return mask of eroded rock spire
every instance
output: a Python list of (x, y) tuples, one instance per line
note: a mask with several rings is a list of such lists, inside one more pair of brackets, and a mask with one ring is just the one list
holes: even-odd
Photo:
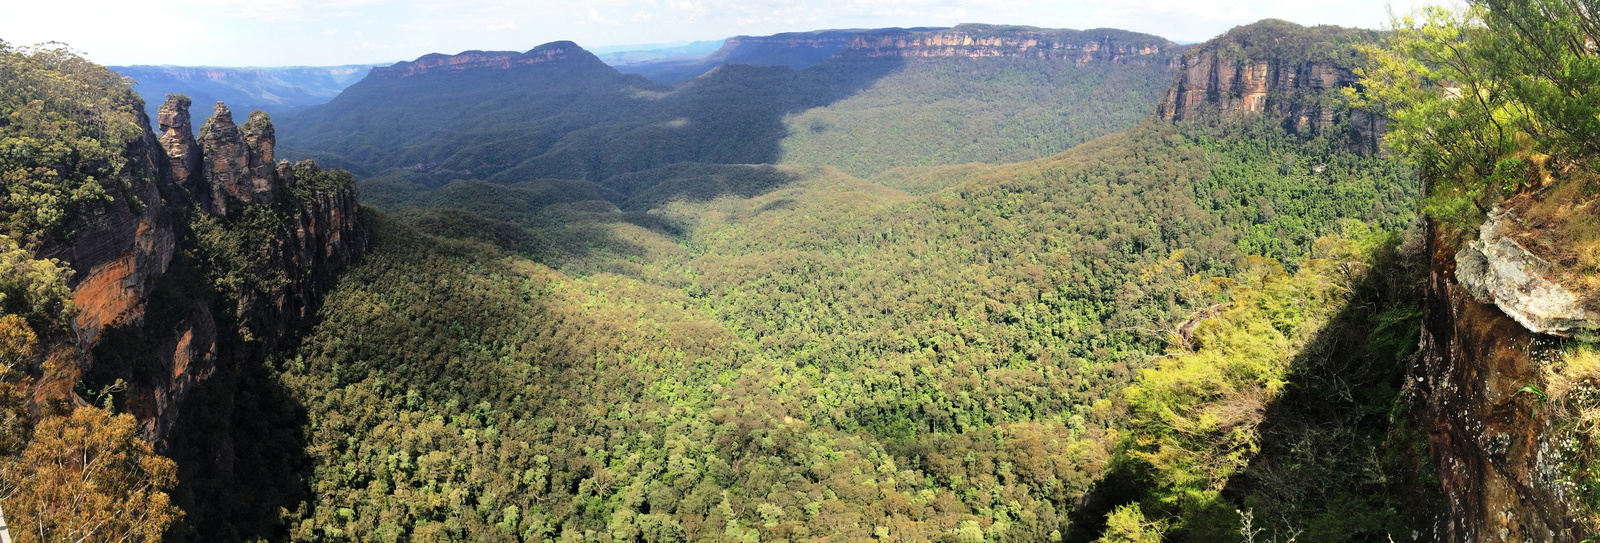
[(273, 162), (275, 139), (274, 129), (266, 112), (255, 111), (242, 127), (234, 123), (231, 112), (223, 102), (217, 102), (212, 118), (201, 128), (199, 140), (203, 155), (202, 168), (203, 176), (210, 189), (210, 199), (200, 201), (206, 211), (225, 216), (251, 203), (271, 201), (277, 185), (276, 167)]

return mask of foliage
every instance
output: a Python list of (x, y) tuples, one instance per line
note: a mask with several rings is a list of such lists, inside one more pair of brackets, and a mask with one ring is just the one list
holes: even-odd
[(67, 283), (72, 271), (56, 259), (36, 260), (32, 251), (21, 247), (9, 237), (0, 234), (0, 314), (13, 314), (25, 319), (35, 333), (49, 337), (66, 330), (74, 311)]
[(1107, 518), (1105, 531), (1096, 543), (1159, 543), (1163, 540), (1160, 524), (1147, 522), (1138, 504), (1129, 504), (1117, 508)]
[(1312, 250), (1317, 238), (1337, 231), (1341, 219), (1354, 218), (1385, 230), (1399, 231), (1413, 222), (1418, 181), (1410, 170), (1388, 158), (1351, 151), (1347, 125), (1334, 125), (1312, 134), (1291, 134), (1269, 115), (1232, 119), (1210, 112), (1198, 112), (1193, 119), (1178, 124), (1179, 132), (1205, 150), (1211, 166), (1208, 178), (1195, 184), (1196, 200), (1219, 217), (1237, 236), (1236, 244), (1243, 253), (1287, 260), (1297, 259)]
[[(1095, 402), (1112, 400), (1187, 315), (1212, 303), (1204, 289), (1211, 277), (1240, 273), (1238, 245), (1221, 223), (1232, 202), (1213, 212), (1196, 205), (1197, 185), (1213, 178), (1207, 152), (1169, 125), (1147, 124), (1041, 161), (984, 169), (920, 199), (825, 168), (681, 165), (593, 182), (546, 180), (508, 185), (461, 181), (436, 189), (398, 175), (378, 181), (402, 214), (380, 220), (376, 250), (343, 279), (300, 349), (276, 362), (285, 385), (306, 408), (314, 501), (290, 513), (292, 536), (303, 539), (550, 538), (609, 532), (615, 539), (716, 540), (875, 536), (913, 540), (1030, 540), (1058, 538), (1075, 503), (1106, 468), (1122, 424)], [(1303, 228), (1326, 234), (1357, 213), (1335, 209)], [(1327, 197), (1309, 191), (1281, 196), (1293, 207)], [(498, 253), (494, 246), (538, 259), (543, 265)], [(1335, 206), (1366, 193), (1340, 192)], [(460, 240), (433, 239), (408, 225)], [(1240, 164), (1263, 156), (1239, 153)]]
[(1238, 282), (1214, 281), (1212, 287), (1228, 305), (1213, 314), (1199, 314), (1192, 333), (1124, 390), (1129, 418), (1119, 454), (1119, 468), (1145, 480), (1141, 502), (1148, 508), (1180, 519), (1172, 531), (1182, 540), (1216, 540), (1236, 531), (1241, 520), (1232, 513), (1240, 507), (1264, 514), (1251, 529), (1312, 541), (1349, 541), (1407, 532), (1423, 525), (1431, 512), (1416, 505), (1437, 499), (1437, 488), (1428, 487), (1426, 452), (1406, 418), (1398, 390), (1419, 328), (1418, 273), (1425, 267), (1415, 255), (1399, 255), (1394, 235), (1350, 223), (1342, 236), (1320, 239), (1312, 259), (1290, 276), (1272, 261), (1255, 260)]
[(1559, 164), (1581, 162), (1593, 151), (1600, 126), (1595, 119), (1599, 104), (1588, 90), (1600, 82), (1600, 62), (1589, 49), (1597, 30), (1594, 3), (1581, 0), (1543, 0), (1524, 2), (1482, 0), (1460, 10), (1435, 6), (1396, 20), (1396, 32), (1387, 47), (1365, 46), (1362, 51), (1371, 59), (1371, 67), (1362, 72), (1363, 92), (1355, 93), (1365, 105), (1379, 108), (1393, 120), (1386, 143), (1416, 165), (1430, 184), (1424, 209), (1429, 215), (1459, 227), (1471, 227), (1488, 207), (1515, 193), (1540, 188)]
[(837, 58), (806, 68), (728, 64), (673, 87), (622, 74), (592, 58), (576, 58), (515, 70), (482, 70), (361, 81), (326, 105), (280, 116), (280, 133), (288, 151), (373, 175), (396, 169), (420, 173), (434, 186), (458, 179), (482, 179), (506, 185), (549, 178), (597, 180), (684, 163), (727, 164), (789, 163), (833, 166), (856, 175), (867, 175), (902, 165), (934, 165), (972, 161), (1009, 162), (1047, 157), (1084, 141), (1135, 125), (1154, 105), (1170, 79), (1171, 68), (1164, 63), (1132, 64), (1051, 62), (1024, 59), (866, 60)]
[(914, 59), (853, 96), (785, 118), (788, 136), (782, 141), (782, 163), (834, 166), (852, 175), (868, 177), (899, 166), (931, 166), (977, 162), (997, 164), (1025, 161), (1050, 156), (1094, 138), (1130, 128), (1148, 115), (1170, 83), (1171, 68), (1162, 62), (1118, 64), (1103, 62), (1082, 65), (1054, 60), (1024, 59)]
[(4, 479), (4, 508), (18, 541), (151, 541), (160, 539), (168, 526), (182, 515), (163, 491), (175, 483), (175, 464), (153, 453), (151, 445), (138, 436), (136, 423), (131, 415), (114, 415), (92, 407), (81, 407), (68, 414), (48, 416), (38, 423), (26, 448), (18, 455), (0, 460), (0, 479)]
[(12, 455), (20, 452), (26, 441), (28, 431), (26, 401), (32, 382), (22, 370), (39, 352), (38, 338), (28, 326), (27, 322), (17, 315), (0, 315), (0, 455)]
[(1542, 403), (1550, 403), (1554, 410), (1558, 431), (1554, 446), (1560, 457), (1560, 475), (1583, 508), (1581, 521), (1591, 529), (1600, 525), (1600, 455), (1596, 455), (1596, 444), (1600, 442), (1600, 347), (1588, 342), (1572, 341), (1558, 350), (1552, 363), (1543, 368), (1543, 381), (1548, 385), (1548, 395), (1541, 391)]
[[(306, 541), (737, 541), (774, 540), (1031, 541), (1082, 538), (1103, 519), (1105, 541), (1213, 540), (1238, 533), (1237, 507), (1271, 514), (1262, 524), (1336, 541), (1423, 525), (1397, 511), (1393, 487), (1361, 477), (1405, 472), (1377, 455), (1410, 455), (1413, 433), (1389, 441), (1399, 373), (1418, 314), (1378, 282), (1416, 279), (1396, 270), (1393, 230), (1408, 222), (1406, 171), (1348, 149), (1338, 138), (1296, 135), (1273, 123), (1215, 118), (1173, 125), (1149, 121), (1114, 135), (1158, 89), (1161, 66), (1139, 70), (884, 61), (805, 68), (726, 66), (679, 87), (666, 88), (575, 62), (516, 72), (363, 81), (333, 103), (285, 122), (300, 143), (383, 175), (362, 185), (394, 215), (365, 211), (377, 233), (372, 251), (337, 282), (308, 331), (268, 361), (216, 377), (242, 382), (235, 397), (194, 397), (236, 403), (234, 417), (255, 417), (226, 436), (189, 435), (172, 446), (188, 459), (206, 438), (232, 442), (240, 488), (192, 487), (211, 527), (282, 523), (274, 537)], [(296, 204), (353, 183), (351, 176), (302, 164), (287, 195), (227, 217), (171, 216), (183, 247), (143, 326), (171, 329), (174, 285), (226, 303), (276, 291), (286, 279), (273, 251)], [(127, 474), (95, 491), (132, 493), (151, 506), (126, 529), (154, 535), (172, 518), (163, 493), (173, 471), (137, 444), (127, 418), (85, 409), (44, 420), (21, 460), (75, 452), (87, 437), (110, 439)], [(1107, 508), (1081, 527), (1068, 520), (1108, 470), (1134, 470), (1141, 499)], [(1336, 42), (1294, 41), (1310, 59), (1349, 52), (1338, 29), (1318, 29)], [(98, 352), (92, 381), (123, 377), (118, 355)], [(933, 166), (948, 162), (1036, 157), (1084, 141), (1053, 157), (1006, 165)], [(828, 166), (770, 165), (789, 154)], [(794, 134), (815, 119), (842, 129)], [(913, 162), (867, 181), (840, 171), (875, 172)], [(29, 351), (29, 337), (13, 330), (8, 340)]]
[(73, 215), (88, 205), (109, 203), (130, 174), (124, 154), (126, 146), (140, 137), (137, 112), (143, 105), (121, 76), (86, 60), (59, 44), (17, 48), (0, 40), (0, 91), (0, 230), (29, 246), (70, 233), (66, 229)]

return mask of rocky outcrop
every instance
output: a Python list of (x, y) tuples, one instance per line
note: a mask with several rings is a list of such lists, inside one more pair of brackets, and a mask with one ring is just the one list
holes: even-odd
[(180, 95), (169, 95), (159, 110), (158, 123), (161, 143), (169, 161), (170, 180), (190, 196), (188, 202), (209, 200), (209, 194), (204, 199), (197, 197), (208, 186), (202, 182), (203, 178), (200, 146), (194, 136), (191, 119), (188, 109), (192, 103), (188, 97)]
[(273, 128), (265, 113), (258, 111), (252, 114), (249, 121), (241, 127), (234, 123), (231, 112), (223, 103), (217, 102), (212, 118), (200, 129), (199, 142), (204, 159), (201, 168), (207, 194), (195, 194), (196, 199), (207, 212), (222, 215), (233, 214), (244, 206), (254, 203), (271, 201), (276, 188), (273, 158), (275, 139)]
[(1285, 125), (1298, 131), (1323, 132), (1347, 121), (1352, 138), (1374, 151), (1386, 128), (1386, 118), (1344, 106), (1327, 94), (1357, 83), (1355, 43), (1373, 39), (1369, 32), (1335, 27), (1308, 28), (1283, 21), (1270, 20), (1242, 27), (1184, 52), (1176, 81), (1158, 107), (1155, 115), (1173, 122), (1193, 118), (1207, 107), (1226, 113), (1264, 113), (1281, 118)]
[(396, 78), (409, 77), (432, 73), (446, 73), (477, 69), (509, 69), (517, 67), (577, 60), (600, 62), (598, 58), (571, 41), (559, 41), (541, 45), (526, 52), (504, 51), (466, 51), (455, 55), (429, 54), (409, 62), (402, 62), (386, 67), (375, 67), (370, 70), (369, 78)]
[(1593, 341), (1600, 332), (1600, 314), (1583, 306), (1576, 294), (1553, 279), (1554, 267), (1504, 233), (1517, 221), (1512, 211), (1497, 208), (1491, 212), (1480, 230), (1479, 237), (1455, 254), (1455, 276), (1461, 286), (1479, 303), (1494, 305), (1530, 332), (1563, 336), (1574, 336)]
[[(274, 162), (275, 131), (269, 118), (258, 110), (242, 125), (235, 125), (227, 107), (219, 102), (197, 141), (191, 134), (187, 98), (173, 95), (159, 109), (159, 139), (141, 114), (145, 135), (129, 146), (128, 179), (107, 181), (106, 189), (122, 191), (114, 201), (83, 213), (72, 226), (74, 237), (41, 247), (40, 256), (66, 261), (76, 272), (69, 282), (76, 307), (75, 336), (49, 350), (53, 358), (76, 362), (47, 364), (35, 396), (36, 400), (67, 399), (81, 404), (72, 389), (77, 382), (125, 380), (124, 407), (142, 422), (147, 438), (162, 444), (178, 424), (183, 404), (192, 391), (218, 374), (260, 359), (277, 348), (313, 315), (332, 278), (367, 250), (367, 239), (354, 185), (343, 172), (324, 172), (313, 163)], [(215, 254), (198, 259), (179, 255), (219, 250), (201, 247), (193, 233), (203, 227), (211, 231), (209, 244), (230, 244), (239, 254)], [(253, 281), (197, 284), (228, 273), (250, 277)], [(208, 269), (208, 265), (248, 266), (240, 270)], [(184, 275), (168, 276), (180, 257)], [(244, 213), (253, 205), (267, 213)], [(296, 183), (309, 176), (315, 183)]]
[(1551, 337), (1532, 332), (1496, 304), (1478, 301), (1481, 295), (1496, 300), (1509, 293), (1502, 290), (1516, 279), (1484, 280), (1489, 268), (1513, 265), (1518, 259), (1508, 258), (1498, 249), (1489, 249), (1491, 264), (1474, 263), (1473, 249), (1455, 247), (1453, 240), (1435, 230), (1431, 240), (1432, 268), (1426, 292), (1420, 356), (1408, 380), (1408, 395), (1414, 400), (1423, 427), (1428, 429), (1430, 444), (1450, 510), (1443, 531), (1449, 542), (1517, 541), (1538, 542), (1578, 542), (1586, 537), (1578, 523), (1570, 483), (1563, 482), (1557, 409), (1541, 408), (1541, 360), (1558, 347)]
[(963, 25), (948, 29), (919, 32), (903, 31), (887, 31), (856, 34), (839, 56), (846, 58), (1027, 58), (1073, 62), (1079, 65), (1095, 63), (1151, 63), (1172, 64), (1182, 47), (1159, 37), (1111, 29), (1077, 30), (1024, 27), (999, 27), (983, 25)]
[[(38, 251), (41, 258), (56, 258), (68, 263), (75, 272), (68, 283), (73, 289), (73, 302), (77, 308), (76, 325), (79, 344), (94, 344), (104, 329), (138, 321), (144, 317), (145, 301), (154, 288), (156, 280), (165, 273), (176, 249), (172, 228), (162, 222), (164, 204), (161, 187), (164, 156), (141, 105), (137, 114), (144, 135), (130, 143), (124, 154), (129, 162), (120, 179), (102, 181), (103, 187), (116, 198), (110, 203), (80, 212), (71, 224), (72, 238), (46, 244)], [(74, 366), (67, 377), (74, 381), (83, 368)]]

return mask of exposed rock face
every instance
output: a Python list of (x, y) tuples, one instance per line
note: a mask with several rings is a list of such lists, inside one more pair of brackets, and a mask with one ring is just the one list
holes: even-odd
[[(73, 289), (73, 300), (78, 310), (76, 324), (81, 343), (94, 344), (104, 329), (140, 320), (144, 314), (144, 302), (154, 287), (156, 279), (166, 272), (176, 246), (172, 229), (160, 221), (164, 205), (159, 174), (165, 159), (141, 106), (137, 117), (145, 136), (131, 143), (126, 153), (134, 161), (124, 172), (124, 179), (103, 181), (107, 192), (116, 196), (116, 201), (79, 214), (70, 227), (75, 234), (71, 243), (47, 244), (38, 251), (42, 258), (57, 258), (70, 264), (75, 273), (68, 283)], [(79, 372), (70, 376), (74, 382)]]
[(842, 57), (871, 58), (893, 57), (912, 58), (988, 57), (1027, 58), (1069, 61), (1081, 65), (1100, 62), (1113, 63), (1171, 63), (1180, 46), (1157, 37), (1118, 30), (1062, 30), (1021, 27), (991, 27), (980, 25), (963, 25), (951, 29), (920, 32), (899, 31), (858, 34), (852, 38), (847, 48), (838, 54)]
[(431, 54), (420, 57), (414, 61), (398, 63), (392, 66), (372, 68), (368, 77), (381, 78), (393, 78), (408, 77), (431, 73), (454, 72), (475, 69), (510, 69), (514, 67), (557, 62), (568, 60), (590, 60), (601, 61), (571, 41), (559, 41), (542, 45), (523, 53), (512, 51), (466, 51), (455, 55)]
[[(235, 126), (228, 108), (220, 102), (197, 142), (191, 135), (187, 100), (173, 96), (160, 108), (161, 139), (150, 130), (148, 117), (141, 117), (146, 134), (126, 152), (135, 159), (126, 180), (108, 180), (107, 189), (130, 186), (113, 202), (80, 215), (72, 241), (41, 247), (40, 256), (65, 260), (76, 272), (69, 283), (77, 309), (75, 345), (53, 346), (51, 357), (78, 363), (51, 365), (61, 369), (40, 379), (36, 399), (66, 398), (78, 402), (71, 386), (95, 371), (96, 357), (154, 361), (160, 368), (147, 368), (127, 383), (126, 406), (144, 425), (146, 437), (162, 444), (177, 425), (183, 402), (194, 388), (219, 373), (271, 353), (313, 314), (332, 276), (366, 251), (367, 239), (354, 185), (322, 190), (294, 189), (299, 173), (319, 174), (315, 164), (273, 163), (275, 136), (269, 117), (257, 111), (243, 126)], [(197, 212), (225, 225), (249, 205), (269, 205), (280, 222), (264, 226), (271, 241), (260, 247), (260, 259), (250, 273), (269, 278), (270, 289), (211, 293), (201, 285), (186, 284), (165, 278), (180, 243), (167, 220)], [(128, 344), (105, 340), (114, 336), (139, 338), (155, 352), (127, 353)], [(189, 305), (167, 303), (158, 317), (150, 315), (152, 299), (163, 295)], [(203, 269), (198, 276), (187, 276), (183, 281), (205, 280)], [(148, 322), (166, 323), (153, 329)]]
[[(328, 270), (342, 270), (367, 250), (368, 239), (359, 220), (360, 214), (356, 190), (349, 190), (320, 193), (303, 201), (286, 218), (277, 237), (282, 241), (269, 256), (268, 262), (273, 269), (282, 271), (283, 282), (277, 290), (259, 296), (246, 294), (239, 297), (235, 312), (236, 319), (246, 326), (261, 341), (263, 349), (269, 352), (277, 350), (278, 343), (315, 312)], [(315, 163), (301, 166), (315, 169)]]
[(1479, 238), (1456, 253), (1456, 278), (1465, 290), (1479, 303), (1493, 304), (1531, 332), (1564, 336), (1577, 336), (1592, 340), (1600, 330), (1600, 314), (1583, 307), (1575, 294), (1551, 278), (1552, 266), (1503, 233), (1516, 219), (1509, 210), (1495, 209), (1481, 227)]
[[(1335, 38), (1324, 34), (1356, 34), (1360, 31), (1322, 27), (1310, 29), (1282, 21), (1266, 21), (1238, 28), (1205, 44), (1185, 50), (1177, 79), (1157, 108), (1156, 115), (1168, 121), (1180, 121), (1195, 116), (1200, 109), (1210, 107), (1224, 112), (1263, 113), (1283, 119), (1286, 125), (1299, 131), (1323, 132), (1346, 120), (1354, 140), (1363, 143), (1368, 150), (1376, 151), (1377, 145), (1386, 129), (1387, 119), (1367, 112), (1340, 106), (1337, 101), (1321, 99), (1326, 93), (1356, 84), (1360, 78), (1353, 72), (1355, 49), (1350, 43), (1363, 39), (1360, 35), (1339, 36), (1340, 44), (1331, 43)], [(1320, 48), (1336, 48), (1336, 53), (1308, 56), (1307, 51)], [(1306, 42), (1323, 42), (1314, 47)]]
[(1473, 292), (1459, 280), (1466, 271), (1461, 264), (1474, 265), (1470, 256), (1458, 262), (1456, 249), (1436, 232), (1431, 242), (1433, 264), (1426, 295), (1421, 356), (1408, 381), (1424, 427), (1428, 428), (1431, 450), (1439, 466), (1442, 485), (1449, 502), (1447, 540), (1455, 542), (1513, 541), (1544, 542), (1575, 542), (1582, 539), (1568, 484), (1563, 483), (1553, 409), (1539, 409), (1537, 396), (1522, 389), (1540, 382), (1542, 371), (1534, 353), (1551, 347), (1549, 337), (1534, 334), (1493, 304), (1480, 303)]
[(188, 98), (171, 94), (159, 110), (158, 127), (161, 133), (160, 140), (169, 160), (170, 166), (170, 177), (175, 184), (189, 193), (191, 201), (209, 201), (209, 194), (203, 194), (208, 185), (202, 182), (202, 152), (193, 134), (192, 122), (188, 109), (192, 103)]
[(199, 141), (203, 156), (202, 173), (208, 187), (210, 198), (199, 200), (206, 211), (221, 215), (228, 215), (251, 203), (272, 201), (275, 188), (273, 157), (275, 138), (272, 126), (264, 113), (256, 112), (243, 127), (235, 125), (231, 112), (223, 103), (217, 102), (213, 116), (200, 130)]

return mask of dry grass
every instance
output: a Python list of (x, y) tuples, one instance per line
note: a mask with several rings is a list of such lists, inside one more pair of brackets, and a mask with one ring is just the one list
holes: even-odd
[(1570, 168), (1543, 190), (1514, 197), (1503, 204), (1514, 212), (1520, 223), (1515, 231), (1507, 233), (1525, 247), (1553, 265), (1552, 278), (1576, 293), (1584, 305), (1592, 310), (1600, 310), (1600, 202), (1600, 174), (1574, 168)]
[[(1568, 350), (1560, 356), (1559, 362), (1545, 367), (1545, 375), (1547, 392), (1552, 400), (1559, 401), (1564, 400), (1573, 389), (1581, 387), (1595, 388), (1600, 385), (1600, 349), (1593, 344), (1581, 344)], [(1585, 413), (1585, 421), (1589, 422), (1589, 413)]]

